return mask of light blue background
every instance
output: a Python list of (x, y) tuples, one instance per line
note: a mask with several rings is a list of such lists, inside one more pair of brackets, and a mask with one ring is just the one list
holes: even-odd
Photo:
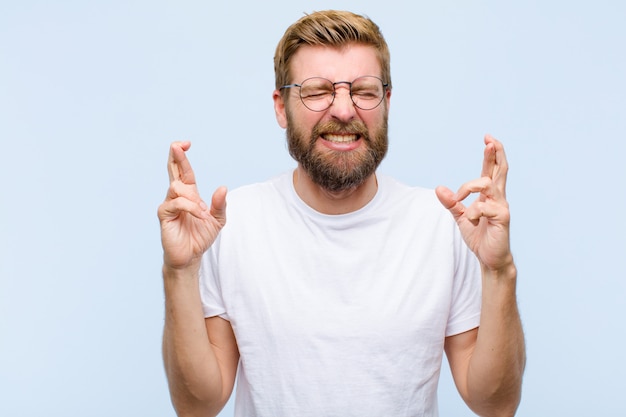
[[(619, 1), (310, 1), (69, 1), (1, 0), (0, 15), (0, 416), (173, 416), (160, 357), (163, 306), (160, 239), (156, 210), (167, 189), (166, 162), (169, 142), (181, 139), (192, 140), (191, 157), (204, 197), (222, 183), (231, 188), (264, 179), (294, 166), (285, 149), (284, 134), (275, 122), (271, 100), (274, 47), (287, 26), (307, 12), (328, 8), (348, 9), (371, 16), (381, 27), (392, 51), (393, 92), (390, 121), (391, 151), (381, 169), (410, 184), (432, 187), (442, 183), (454, 188), (480, 174), (484, 133), (490, 133), (504, 141), (510, 162), (509, 192), (512, 214), (512, 243), (519, 269), (519, 300), (528, 342), (528, 364), (519, 416), (623, 416), (626, 271), (624, 264), (626, 156), (626, 3)], [(441, 416), (471, 416), (459, 399), (444, 364), (440, 394)], [(232, 415), (230, 404), (221, 415)]]

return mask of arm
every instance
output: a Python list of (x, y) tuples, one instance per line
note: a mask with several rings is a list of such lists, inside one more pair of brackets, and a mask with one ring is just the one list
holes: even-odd
[[(483, 298), (480, 327), (464, 333), (446, 338), (445, 349), (456, 385), (462, 397), (471, 409), (479, 415), (487, 417), (494, 416), (514, 416), (521, 396), (521, 386), (525, 360), (523, 332), (516, 305), (514, 290), (514, 284), (500, 283), (497, 278), (488, 278), (483, 275)], [(512, 277), (501, 277), (504, 281)]]
[[(485, 139), (486, 146), (481, 178), (464, 184), (456, 194), (444, 187), (438, 187), (436, 193), (442, 203), (453, 215), (467, 244), (480, 260), (483, 286), (480, 327), (462, 334), (448, 337), (445, 342), (445, 348), (455, 382), (463, 399), (473, 411), (482, 416), (513, 416), (518, 407), (521, 396), (522, 377), (525, 365), (525, 355), (524, 338), (516, 300), (516, 286), (517, 274), (509, 244), (509, 223), (510, 217), (506, 195), (506, 178), (508, 167), (502, 144), (488, 135)], [(478, 198), (466, 208), (461, 202), (472, 193), (479, 193)]]
[(226, 190), (220, 187), (213, 195), (210, 209), (201, 199), (196, 188), (194, 173), (184, 152), (190, 148), (190, 142), (176, 142), (171, 145), (168, 166), (170, 185), (166, 198), (158, 210), (164, 254), (163, 274), (165, 295), (165, 323), (163, 339), (163, 356), (173, 404), (179, 416), (214, 416), (221, 410), (232, 392), (239, 355), (230, 323), (218, 317), (205, 319), (202, 309), (198, 284), (200, 263), (203, 254), (214, 241), (225, 222)]

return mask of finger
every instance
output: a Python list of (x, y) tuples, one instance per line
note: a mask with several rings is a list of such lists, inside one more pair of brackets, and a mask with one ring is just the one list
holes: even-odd
[(439, 200), (446, 209), (450, 209), (457, 201), (455, 198), (454, 193), (448, 188), (444, 186), (439, 186), (434, 190)]
[(203, 220), (209, 218), (210, 216), (207, 205), (202, 202), (198, 203), (190, 200), (183, 197), (179, 197), (174, 199), (166, 201), (159, 206), (158, 211), (158, 216), (161, 222), (177, 219), (182, 213), (187, 213), (195, 217)]
[(176, 180), (170, 184), (167, 194), (165, 202), (168, 202), (178, 200), (177, 204), (181, 204), (180, 201), (185, 200), (194, 204), (198, 207), (193, 207), (184, 205), (186, 211), (197, 217), (204, 218), (209, 217), (209, 209), (205, 202), (203, 201), (198, 193), (195, 185), (188, 185)]
[(202, 200), (197, 190), (197, 187), (194, 185), (185, 184), (178, 180), (174, 180), (170, 185), (167, 192), (166, 199), (171, 200), (179, 197), (183, 197), (199, 204)]
[(214, 193), (212, 197), (211, 203), (210, 214), (222, 224), (225, 224), (226, 220), (226, 202), (227, 188), (223, 186), (217, 189)]
[(497, 198), (501, 197), (506, 199), (506, 182), (508, 171), (508, 163), (503, 144), (490, 135), (485, 135), (485, 144), (486, 144), (482, 175), (492, 178), (494, 183), (494, 197)]
[(180, 173), (177, 165), (175, 161), (175, 153), (178, 148), (182, 146), (182, 142), (171, 142), (168, 157), (168, 163), (167, 168), (170, 182), (180, 179)]
[(443, 206), (450, 211), (454, 218), (457, 219), (463, 214), (465, 210), (465, 206), (457, 199), (455, 194), (451, 190), (446, 187), (442, 186), (438, 186), (435, 190), (436, 195)]
[(168, 161), (168, 171), (170, 182), (178, 180), (188, 184), (195, 184), (195, 177), (189, 161), (186, 156), (185, 152), (190, 148), (191, 143), (187, 141), (183, 142), (173, 142), (170, 147), (170, 151)]
[(509, 215), (508, 208), (491, 202), (480, 202), (476, 201), (465, 209), (465, 216), (476, 225), (481, 218), (494, 219), (498, 219), (504, 223), (508, 223), (509, 219)]
[(484, 151), (483, 164), (481, 174), (482, 177), (487, 177), (492, 178), (496, 164), (496, 158), (495, 145), (494, 143), (495, 139), (489, 135), (486, 135), (484, 139), (485, 147)]
[(458, 201), (462, 201), (466, 199), (470, 194), (476, 193), (480, 193), (482, 197), (490, 198), (493, 194), (492, 187), (492, 182), (491, 178), (487, 177), (482, 177), (467, 182), (462, 185), (461, 186), (454, 197)]

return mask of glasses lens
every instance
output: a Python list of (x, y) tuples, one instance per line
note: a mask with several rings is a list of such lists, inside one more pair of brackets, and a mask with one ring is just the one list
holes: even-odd
[(331, 104), (333, 100), (333, 92), (334, 88), (332, 82), (324, 78), (314, 77), (306, 80), (301, 83), (300, 94), (303, 104), (312, 111), (322, 111), (327, 109)]
[(384, 94), (384, 89), (382, 81), (378, 78), (373, 76), (363, 76), (365, 77), (360, 77), (353, 81), (351, 89), (352, 100), (356, 106), (363, 110), (370, 110), (376, 108), (382, 101)]

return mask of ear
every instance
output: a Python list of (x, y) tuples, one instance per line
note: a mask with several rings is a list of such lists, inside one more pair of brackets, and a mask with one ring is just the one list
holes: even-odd
[(392, 94), (391, 88), (387, 88), (385, 94), (384, 99), (386, 102), (386, 106), (388, 110), (390, 105), (391, 92)]
[(286, 114), (285, 103), (281, 93), (279, 90), (274, 90), (273, 95), (274, 106), (276, 118), (279, 125), (283, 128), (287, 128), (287, 118)]

